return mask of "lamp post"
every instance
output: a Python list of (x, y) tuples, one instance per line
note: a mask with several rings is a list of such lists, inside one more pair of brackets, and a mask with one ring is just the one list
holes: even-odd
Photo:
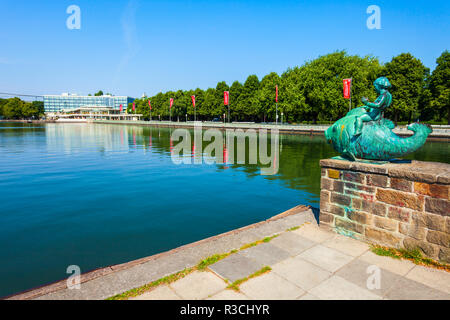
[(281, 112), (281, 125), (283, 125), (283, 112)]
[(187, 122), (187, 112), (185, 116), (186, 116), (186, 124)]

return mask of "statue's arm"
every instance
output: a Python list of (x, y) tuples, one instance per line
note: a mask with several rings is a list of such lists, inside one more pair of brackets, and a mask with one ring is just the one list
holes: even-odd
[(379, 101), (377, 98), (376, 102), (373, 103), (368, 101), (367, 98), (363, 98), (362, 101), (365, 106), (372, 108), (378, 109), (382, 109), (382, 106), (386, 98), (386, 97), (384, 94)]

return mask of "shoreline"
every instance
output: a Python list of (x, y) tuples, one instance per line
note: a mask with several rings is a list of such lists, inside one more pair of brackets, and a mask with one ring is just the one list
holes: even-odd
[[(224, 130), (229, 129), (246, 129), (265, 130), (278, 129), (280, 133), (285, 134), (316, 135), (322, 135), (331, 125), (276, 125), (252, 123), (225, 123), (220, 122), (216, 123), (212, 122), (199, 122), (203, 128)], [(195, 128), (196, 124), (192, 121), (186, 122), (150, 121), (126, 121), (104, 120), (94, 120), (87, 123), (112, 124), (147, 126), (170, 128)], [(450, 126), (446, 125), (433, 125), (433, 131), (428, 137), (427, 141), (431, 141), (450, 142)], [(393, 131), (396, 135), (403, 137), (408, 137), (413, 135), (413, 132), (407, 129), (406, 126), (398, 126)]]
[[(190, 121), (186, 122), (152, 121), (138, 121), (116, 120), (88, 120), (84, 122), (72, 121), (40, 120), (0, 120), (0, 123), (14, 122), (19, 123), (66, 123), (81, 124), (85, 123), (104, 124), (129, 125), (168, 128), (186, 128), (190, 129), (194, 128), (200, 123), (202, 128), (223, 130), (230, 129), (234, 130), (239, 129), (269, 130), (278, 129), (280, 133), (285, 134), (316, 135), (322, 135), (331, 125), (281, 125), (250, 123), (234, 123), (210, 122), (196, 122)], [(427, 141), (431, 141), (450, 142), (450, 125), (432, 125), (433, 131), (429, 136)], [(408, 130), (405, 126), (398, 126), (392, 131), (400, 137), (408, 137), (413, 135), (413, 132)]]

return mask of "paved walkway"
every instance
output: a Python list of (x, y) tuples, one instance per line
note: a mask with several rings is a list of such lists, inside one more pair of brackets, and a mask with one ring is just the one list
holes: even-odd
[[(268, 243), (264, 243), (239, 251), (212, 265), (205, 271), (196, 271), (169, 285), (162, 285), (133, 299), (145, 300), (202, 299), (218, 299), (222, 300), (235, 299), (298, 299), (302, 300), (325, 299), (450, 299), (450, 273), (439, 270), (416, 265), (406, 260), (400, 260), (376, 255), (369, 251), (368, 245), (359, 241), (324, 230), (310, 223), (305, 225), (294, 231), (285, 231)], [(239, 288), (239, 292), (226, 288), (230, 283), (245, 278), (259, 270), (265, 266), (270, 266), (272, 270), (242, 283)], [(378, 286), (376, 280), (377, 273), (381, 277)]]

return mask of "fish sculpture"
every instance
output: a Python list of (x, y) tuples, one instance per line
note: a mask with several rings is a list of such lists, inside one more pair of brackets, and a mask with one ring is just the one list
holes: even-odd
[(392, 97), (387, 90), (391, 85), (385, 76), (377, 79), (374, 83), (375, 89), (380, 95), (374, 103), (368, 102), (367, 98), (363, 98), (364, 106), (359, 107), (351, 110), (342, 118), (337, 121), (325, 131), (325, 135), (326, 139), (345, 159), (353, 161), (363, 160), (380, 161), (388, 161), (400, 157), (417, 150), (424, 145), (428, 136), (432, 131), (431, 126), (421, 123), (411, 123), (407, 128), (415, 133), (411, 136), (403, 138), (395, 134), (392, 130), (395, 126), (392, 121), (383, 118), (383, 111), (392, 103)]

